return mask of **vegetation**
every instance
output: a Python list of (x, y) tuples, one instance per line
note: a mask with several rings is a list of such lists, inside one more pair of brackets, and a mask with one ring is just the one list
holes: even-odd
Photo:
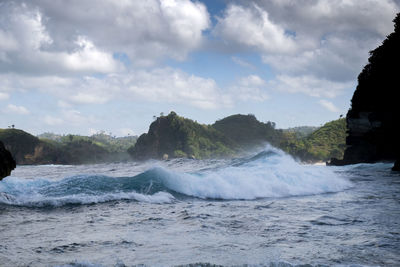
[(178, 116), (174, 111), (166, 116), (161, 115), (150, 125), (149, 132), (138, 137), (132, 136), (117, 138), (102, 132), (90, 136), (70, 135), (58, 135), (51, 133), (44, 133), (37, 137), (18, 129), (8, 129), (0, 130), (0, 139), (16, 160), (17, 164), (78, 164), (104, 162), (126, 161), (132, 158), (136, 160), (175, 158), (194, 158), (198, 159), (209, 158), (232, 157), (238, 156), (245, 152), (269, 143), (280, 148), (301, 160), (309, 162), (325, 161), (333, 157), (342, 158), (345, 145), (346, 131), (345, 118), (330, 122), (312, 132), (313, 127), (298, 127), (285, 130), (275, 129), (275, 122), (259, 122), (254, 115), (233, 115), (217, 121), (211, 125), (200, 124), (192, 120)]
[(257, 120), (255, 116), (251, 114), (247, 115), (236, 114), (217, 121), (211, 126), (220, 132), (243, 149), (248, 149), (256, 147), (263, 143), (268, 142), (274, 146), (278, 146), (282, 132), (279, 130), (275, 130), (275, 123), (271, 122), (263, 123)]
[(234, 155), (235, 148), (235, 144), (211, 126), (207, 125), (203, 125), (188, 119), (178, 116), (175, 112), (171, 112), (168, 116), (159, 116), (150, 126), (148, 133), (140, 136), (135, 146), (131, 147), (128, 151), (134, 159), (142, 160), (151, 158), (160, 159), (166, 154), (170, 157), (188, 157), (200, 159), (204, 158), (228, 156)]
[(332, 157), (342, 157), (345, 146), (346, 128), (344, 118), (328, 123), (307, 135), (314, 127), (299, 127), (286, 130), (276, 130), (274, 122), (260, 123), (254, 115), (233, 115), (218, 121), (211, 125), (203, 125), (188, 119), (178, 116), (174, 111), (167, 116), (161, 116), (152, 123), (148, 133), (139, 137), (136, 145), (128, 150), (134, 159), (142, 160), (151, 158), (162, 159), (166, 153), (170, 158), (175, 157), (208, 158), (213, 157), (228, 157), (237, 156), (248, 150), (263, 146), (267, 142), (280, 148), (303, 161), (313, 162), (318, 161), (325, 161)]
[(4, 143), (6, 148), (10, 151), (18, 164), (79, 164), (112, 161), (117, 161), (128, 160), (127, 148), (135, 144), (137, 137), (132, 136), (117, 138), (107, 135), (103, 132), (89, 137), (76, 135), (58, 135), (50, 133), (41, 134), (39, 138), (18, 129), (0, 129), (0, 140)]
[(302, 138), (298, 138), (296, 132), (286, 131), (282, 137), (280, 145), (280, 148), (303, 161), (315, 162), (313, 161), (326, 161), (333, 157), (339, 158), (343, 158), (344, 148), (345, 150), (346, 130), (346, 120), (343, 118), (329, 122), (307, 136)]
[(283, 132), (288, 133), (294, 133), (296, 137), (296, 138), (300, 139), (304, 138), (308, 136), (319, 128), (320, 127), (308, 126), (300, 126), (298, 127), (289, 128), (284, 130), (283, 131)]

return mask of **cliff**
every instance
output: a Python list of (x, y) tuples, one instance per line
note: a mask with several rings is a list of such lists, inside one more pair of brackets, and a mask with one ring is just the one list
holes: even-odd
[(347, 123), (347, 134), (346, 143), (347, 147), (344, 154), (343, 160), (332, 159), (330, 164), (337, 165), (351, 164), (365, 162), (370, 163), (380, 161), (393, 161), (399, 158), (400, 154), (400, 129), (399, 125), (400, 119), (400, 106), (398, 102), (399, 86), (400, 82), (399, 78), (400, 50), (400, 12), (394, 20), (394, 32), (387, 36), (382, 45), (370, 52), (369, 62), (364, 68), (358, 77), (358, 85), (351, 101), (351, 108), (348, 112), (346, 117)]
[(1, 180), (5, 177), (11, 174), (11, 171), (16, 168), (16, 163), (11, 154), (8, 150), (6, 150), (2, 142), (0, 140), (0, 180)]

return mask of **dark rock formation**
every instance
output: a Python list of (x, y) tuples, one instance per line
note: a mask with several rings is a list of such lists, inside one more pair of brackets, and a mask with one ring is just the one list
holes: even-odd
[(2, 142), (0, 140), (0, 180), (9, 175), (10, 175), (11, 171), (16, 168), (16, 163), (11, 154), (8, 150), (6, 150)]
[(380, 161), (393, 161), (400, 158), (400, 128), (398, 124), (400, 123), (400, 105), (398, 96), (400, 92), (400, 12), (394, 20), (395, 26), (395, 30), (383, 41), (382, 45), (370, 52), (369, 62), (363, 69), (358, 78), (358, 85), (351, 101), (351, 108), (347, 114), (347, 134), (346, 143), (347, 147), (344, 154), (343, 160), (332, 159), (330, 163), (333, 165), (340, 165), (360, 163), (362, 162), (369, 163)]

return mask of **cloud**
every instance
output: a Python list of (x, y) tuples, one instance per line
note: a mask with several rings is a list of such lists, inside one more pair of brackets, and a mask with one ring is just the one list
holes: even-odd
[(332, 112), (340, 112), (340, 111), (332, 102), (322, 99), (319, 102), (319, 104), (328, 110)]
[(232, 105), (232, 98), (228, 93), (223, 93), (214, 80), (192, 75), (177, 69), (167, 68), (159, 68), (150, 70), (138, 70), (120, 73), (116, 73), (110, 74), (100, 77), (87, 76), (83, 77), (65, 77), (51, 76), (25, 77), (21, 75), (0, 75), (0, 87), (5, 86), (11, 90), (37, 90), (43, 93), (50, 94), (56, 97), (59, 101), (60, 108), (68, 108), (72, 105), (89, 104), (103, 104), (115, 100), (145, 101), (155, 103), (170, 103), (179, 104), (204, 109), (213, 109), (221, 107), (227, 107)]
[(294, 40), (290, 35), (286, 34), (284, 28), (272, 22), (269, 18), (269, 13), (257, 6), (259, 5), (254, 5), (250, 8), (247, 8), (237, 5), (232, 4), (226, 9), (223, 17), (218, 19), (218, 23), (215, 28), (214, 33), (222, 38), (226, 42), (232, 43), (241, 46), (246, 46), (251, 47), (259, 51), (269, 53), (287, 53), (294, 52), (296, 48)]
[(237, 84), (230, 89), (231, 94), (234, 99), (239, 102), (254, 101), (258, 102), (262, 102), (270, 98), (269, 97), (265, 90), (267, 83), (257, 75), (250, 75), (240, 79)]
[(30, 114), (29, 110), (23, 106), (19, 106), (11, 104), (9, 104), (5, 109), (5, 111), (6, 113), (22, 115), (26, 115)]
[[(270, 67), (272, 71), (277, 77), (274, 82), (274, 86), (289, 92), (301, 92), (312, 96), (323, 97), (333, 97), (340, 94), (351, 81), (355, 81), (358, 74), (366, 63), (368, 51), (375, 48), (393, 29), (392, 19), (400, 8), (399, 4), (392, 0), (368, 0), (364, 1), (352, 0), (325, 0), (313, 1), (279, 0), (264, 1), (259, 0), (237, 1), (230, 4), (218, 21), (213, 33), (228, 47), (234, 47), (242, 53), (249, 52), (259, 53), (264, 63)], [(324, 90), (321, 85), (327, 86)]]
[(284, 92), (295, 93), (302, 93), (314, 97), (324, 97), (333, 98), (341, 94), (345, 89), (354, 87), (354, 82), (341, 83), (322, 79), (311, 76), (298, 76), (278, 75), (275, 80), (269, 81), (269, 86), (274, 89)]
[(2, 4), (0, 11), (1, 20), (0, 21), (0, 28), (5, 29), (0, 31), (0, 40), (5, 39), (10, 40), (0, 47), (0, 71), (7, 72), (42, 74), (57, 73), (104, 73), (116, 71), (122, 68), (122, 64), (115, 60), (111, 52), (104, 51), (95, 46), (93, 42), (87, 37), (82, 35), (73, 36), (71, 42), (71, 46), (69, 50), (59, 50), (55, 49), (57, 44), (49, 32), (45, 24), (47, 20), (43, 16), (42, 12), (37, 8), (29, 7), (25, 4), (6, 3)]
[[(0, 2), (0, 72), (28, 73), (50, 75), (48, 74), (83, 73), (88, 74), (118, 72), (123, 68), (123, 64), (127, 63), (140, 66), (153, 64), (164, 58), (171, 58), (183, 60), (189, 52), (199, 47), (203, 41), (203, 31), (209, 27), (209, 15), (204, 4), (187, 0), (113, 1), (101, 0), (95, 2), (73, 0), (67, 4), (57, 1), (34, 0), (26, 3), (7, 1)], [(114, 55), (123, 55), (127, 57), (127, 61), (123, 62)]]
[(91, 116), (83, 115), (80, 111), (72, 109), (63, 109), (65, 110), (61, 110), (61, 112), (59, 116), (46, 115), (43, 119), (43, 122), (48, 125), (53, 126), (65, 125), (78, 126), (94, 123), (97, 121), (95, 117)]

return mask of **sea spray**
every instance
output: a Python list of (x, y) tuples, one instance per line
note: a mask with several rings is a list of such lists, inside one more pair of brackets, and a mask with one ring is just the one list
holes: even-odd
[(233, 161), (230, 165), (225, 167), (192, 174), (172, 172), (162, 168), (153, 169), (154, 175), (162, 179), (162, 182), (167, 188), (186, 195), (202, 198), (225, 199), (249, 199), (276, 197), (282, 197), (317, 194), (341, 191), (352, 186), (348, 180), (340, 177), (327, 167), (321, 166), (302, 165), (295, 161), (292, 157), (277, 149), (268, 146), (267, 149), (252, 157)]
[(341, 191), (352, 186), (350, 182), (334, 173), (331, 168), (320, 166), (302, 165), (280, 150), (268, 147), (263, 151), (249, 158), (236, 159), (214, 168), (209, 168), (191, 173), (174, 170), (159, 166), (151, 168), (137, 175), (130, 177), (112, 177), (96, 174), (76, 175), (58, 180), (36, 179), (26, 179), (14, 177), (9, 177), (0, 183), (0, 203), (11, 205), (28, 206), (60, 206), (70, 204), (86, 204), (104, 202), (116, 200), (130, 200), (154, 203), (170, 203), (183, 196), (207, 199), (220, 199), (229, 200), (285, 197), (317, 194)]

